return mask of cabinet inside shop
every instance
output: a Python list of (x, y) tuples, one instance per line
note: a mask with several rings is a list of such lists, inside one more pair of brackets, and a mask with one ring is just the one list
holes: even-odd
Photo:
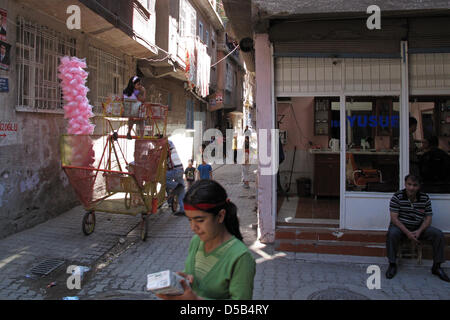
[(315, 196), (339, 196), (340, 190), (339, 168), (340, 154), (315, 154), (314, 159), (314, 192)]
[(328, 136), (330, 132), (331, 107), (331, 99), (318, 98), (315, 99), (314, 114), (314, 132), (316, 136), (320, 135), (324, 135)]

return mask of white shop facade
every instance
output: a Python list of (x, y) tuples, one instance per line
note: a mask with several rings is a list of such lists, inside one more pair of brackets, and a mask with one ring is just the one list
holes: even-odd
[[(298, 30), (315, 30), (301, 22), (297, 29), (290, 23), (288, 33), (283, 25), (272, 27), (268, 39), (272, 72), (271, 95), (275, 111), (272, 115), (273, 126), (285, 133), (283, 147), (287, 159), (280, 165), (280, 177), (282, 189), (291, 191), (291, 197), (286, 201), (274, 178), (271, 182), (273, 225), (325, 225), (347, 230), (387, 231), (389, 223), (389, 201), (395, 191), (404, 188), (404, 178), (415, 166), (424, 181), (423, 190), (431, 196), (433, 211), (433, 224), (445, 232), (450, 232), (450, 183), (444, 167), (438, 167), (446, 160), (423, 157), (428, 151), (438, 149), (449, 156), (450, 148), (450, 36), (444, 34), (449, 17), (408, 19), (407, 25), (397, 19), (385, 22), (383, 31), (371, 36), (367, 30), (356, 32), (354, 22), (334, 25), (329, 23), (317, 24), (317, 34), (330, 34), (331, 29), (336, 29), (335, 35), (344, 30), (359, 33), (359, 37), (334, 38), (317, 40)], [(292, 201), (292, 190), (305, 187), (295, 183), (299, 178), (310, 182), (310, 188), (305, 196), (303, 190), (297, 190), (298, 200)], [(417, 120), (417, 129), (410, 135), (409, 126), (411, 117)], [(269, 190), (259, 186), (258, 197), (264, 197)], [(416, 150), (410, 150), (410, 137), (415, 140)]]

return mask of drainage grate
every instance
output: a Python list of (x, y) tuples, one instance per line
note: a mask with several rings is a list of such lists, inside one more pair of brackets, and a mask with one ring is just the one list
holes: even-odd
[(33, 267), (30, 272), (33, 274), (42, 276), (46, 276), (59, 267), (64, 264), (64, 260), (52, 259), (48, 259), (44, 261)]

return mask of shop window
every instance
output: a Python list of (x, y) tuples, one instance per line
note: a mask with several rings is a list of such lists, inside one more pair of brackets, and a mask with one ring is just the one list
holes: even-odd
[(17, 99), (17, 105), (23, 107), (28, 107), (45, 110), (53, 110), (62, 109), (63, 103), (63, 99), (58, 77), (59, 58), (66, 55), (73, 56), (77, 56), (76, 43), (76, 39), (72, 38), (47, 27), (36, 24), (19, 16), (17, 24), (16, 61), (18, 98)]
[(195, 38), (196, 32), (196, 28), (197, 14), (193, 6), (189, 2), (188, 0), (180, 0), (180, 13), (179, 17), (180, 35), (183, 37), (190, 37)]
[(346, 191), (393, 192), (398, 190), (399, 184), (399, 103), (397, 97), (355, 97), (347, 98), (346, 105)]
[(150, 12), (154, 12), (155, 6), (155, 0), (139, 0), (139, 2), (146, 10)]
[(421, 189), (425, 192), (446, 194), (450, 193), (450, 97), (430, 97), (426, 98), (413, 98), (410, 103), (409, 108), (410, 124), (409, 147), (410, 173), (420, 176), (422, 183)]

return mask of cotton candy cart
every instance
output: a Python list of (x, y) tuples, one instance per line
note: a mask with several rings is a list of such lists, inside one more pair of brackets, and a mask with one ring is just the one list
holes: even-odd
[[(101, 124), (103, 128), (103, 134), (95, 135), (63, 135), (61, 141), (61, 149), (62, 167), (78, 198), (86, 211), (82, 221), (82, 230), (85, 235), (91, 234), (95, 230), (96, 216), (97, 212), (134, 215), (141, 215), (141, 240), (147, 239), (148, 215), (157, 213), (157, 209), (165, 202), (165, 189), (168, 142), (165, 132), (166, 128), (168, 108), (163, 105), (150, 103), (140, 104), (137, 108), (133, 107), (134, 102), (127, 103), (118, 99), (113, 98), (108, 100), (104, 106), (104, 115)], [(130, 118), (136, 122), (143, 121), (145, 131), (128, 139), (127, 132)]]

